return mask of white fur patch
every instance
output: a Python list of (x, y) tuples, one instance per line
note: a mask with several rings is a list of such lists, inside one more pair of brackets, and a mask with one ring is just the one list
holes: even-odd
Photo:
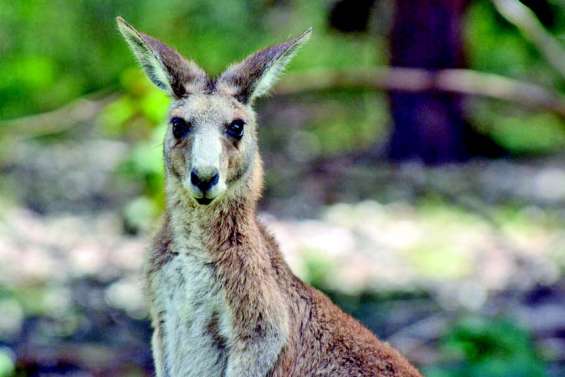
[(163, 364), (160, 376), (175, 377), (186, 377), (223, 376), (227, 361), (227, 350), (218, 349), (217, 339), (210, 332), (210, 323), (215, 318), (222, 337), (229, 338), (229, 316), (223, 297), (223, 293), (215, 282), (202, 250), (192, 249), (196, 244), (193, 238), (190, 243), (182, 243), (191, 246), (190, 250), (178, 250), (179, 254), (158, 272), (153, 280), (152, 292), (154, 313), (162, 313), (162, 350), (153, 349)]

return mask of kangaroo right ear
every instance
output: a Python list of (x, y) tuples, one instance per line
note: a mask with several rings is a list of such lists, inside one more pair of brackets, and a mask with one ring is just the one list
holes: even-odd
[(247, 104), (252, 103), (255, 98), (265, 95), (274, 84), (279, 76), (290, 61), (297, 51), (310, 37), (312, 30), (310, 27), (303, 33), (285, 42), (259, 51), (251, 55), (238, 64), (230, 66), (221, 76), (219, 80), (220, 83), (228, 86), (228, 92), (241, 102)]
[(192, 92), (202, 89), (206, 84), (208, 79), (206, 73), (194, 63), (183, 58), (178, 52), (152, 37), (143, 33), (139, 32), (135, 29), (121, 17), (116, 18), (119, 30), (125, 39), (150, 80), (158, 87), (165, 91), (171, 96), (178, 99), (184, 97)]

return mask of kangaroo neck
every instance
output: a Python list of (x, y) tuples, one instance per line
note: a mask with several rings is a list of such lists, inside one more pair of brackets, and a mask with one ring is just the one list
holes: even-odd
[(201, 246), (212, 259), (220, 258), (223, 253), (246, 244), (257, 242), (258, 227), (256, 221), (255, 202), (248, 198), (237, 197), (233, 198), (220, 198), (219, 202), (206, 205), (200, 205), (176, 189), (174, 193), (169, 191), (167, 209), (171, 219), (176, 242), (184, 244), (190, 250), (194, 243)]

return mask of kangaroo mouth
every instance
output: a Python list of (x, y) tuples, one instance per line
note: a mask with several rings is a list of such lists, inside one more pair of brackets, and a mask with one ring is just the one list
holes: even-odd
[(210, 204), (213, 200), (212, 198), (203, 197), (201, 198), (196, 198), (196, 201), (201, 205), (206, 205)]

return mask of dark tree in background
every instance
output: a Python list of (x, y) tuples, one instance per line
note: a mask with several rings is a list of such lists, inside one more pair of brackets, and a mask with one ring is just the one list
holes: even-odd
[[(436, 164), (465, 161), (469, 156), (469, 150), (466, 138), (468, 125), (465, 121), (462, 106), (462, 95), (434, 92), (411, 93), (395, 91), (389, 93), (391, 115), (394, 125), (389, 146), (389, 156), (392, 160), (401, 161), (415, 159), (421, 160), (428, 164)], [(463, 36), (463, 18), (469, 0), (428, 0), (424, 1), (404, 0), (395, 0), (393, 24), (390, 34), (390, 65), (396, 67), (418, 68), (432, 71), (449, 68), (465, 68)]]
[[(396, 161), (419, 160), (431, 165), (464, 161), (475, 155), (491, 157), (499, 156), (503, 151), (487, 136), (477, 133), (465, 119), (463, 108), (463, 95), (433, 91), (427, 91), (416, 93), (393, 90), (389, 92), (390, 109), (393, 126), (387, 150), (389, 159)], [(390, 66), (397, 67), (422, 69), (432, 72), (436, 70), (466, 67), (464, 48), (464, 15), (471, 0), (394, 0), (394, 5), (392, 25), (389, 36)], [(330, 25), (341, 32), (363, 32), (367, 30), (370, 11), (379, 0), (341, 0), (334, 3), (329, 19)]]

